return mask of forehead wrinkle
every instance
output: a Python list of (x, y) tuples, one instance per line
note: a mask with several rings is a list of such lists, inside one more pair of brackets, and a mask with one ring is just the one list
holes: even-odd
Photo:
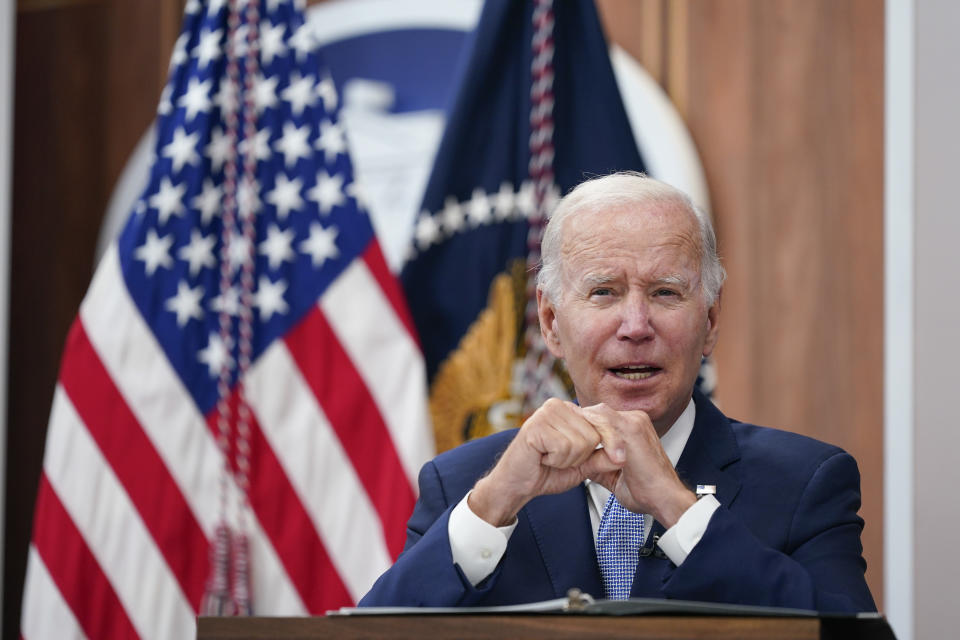
[[(653, 243), (640, 245), (637, 249), (675, 248), (690, 252), (698, 262), (702, 261), (702, 250), (695, 216), (686, 210), (666, 209), (638, 210), (627, 208), (618, 210), (597, 210), (585, 211), (577, 218), (566, 219), (561, 232), (560, 255), (562, 261), (578, 255), (599, 253), (606, 254), (612, 243), (610, 232), (614, 234), (614, 238), (633, 229), (637, 220), (644, 220), (649, 226), (651, 235), (657, 238)], [(597, 233), (597, 224), (610, 226), (609, 233)], [(587, 219), (600, 217), (588, 224)]]
[[(659, 283), (691, 287), (699, 283), (702, 254), (694, 215), (685, 210), (672, 207), (668, 202), (666, 206), (641, 209), (588, 210), (564, 220), (560, 238), (559, 273), (563, 286), (603, 285), (624, 276), (610, 261), (640, 259), (643, 285)], [(638, 240), (632, 234), (638, 223), (646, 227), (650, 234)], [(684, 272), (688, 266), (694, 271), (686, 277), (675, 270), (679, 267)], [(601, 269), (593, 269), (598, 261)], [(670, 270), (665, 276), (658, 275)]]

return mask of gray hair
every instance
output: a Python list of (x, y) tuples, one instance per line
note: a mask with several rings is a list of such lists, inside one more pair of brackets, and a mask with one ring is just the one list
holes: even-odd
[(716, 238), (710, 217), (696, 206), (685, 193), (667, 184), (649, 177), (642, 173), (630, 171), (616, 173), (590, 179), (580, 184), (561, 199), (551, 215), (544, 232), (541, 247), (541, 264), (537, 277), (537, 285), (550, 300), (558, 301), (562, 292), (561, 281), (561, 252), (563, 223), (567, 218), (580, 212), (628, 206), (642, 206), (658, 203), (674, 203), (689, 211), (696, 219), (700, 237), (700, 269), (702, 292), (707, 303), (712, 305), (716, 300), (726, 275), (718, 255)]

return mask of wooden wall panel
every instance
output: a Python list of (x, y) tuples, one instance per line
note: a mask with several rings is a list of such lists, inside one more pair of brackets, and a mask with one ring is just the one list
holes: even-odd
[[(656, 74), (685, 118), (704, 161), (721, 250), (729, 276), (724, 292), (720, 343), (716, 355), (719, 374), (718, 402), (730, 416), (800, 432), (843, 446), (857, 458), (862, 472), (864, 536), (869, 582), (879, 605), (882, 601), (882, 422), (883, 26), (883, 3), (878, 0), (733, 0), (715, 1), (663, 0), (634, 6), (627, 0), (599, 0), (610, 35), (630, 52), (660, 51)], [(638, 21), (656, 19), (662, 28), (653, 32)], [(658, 38), (660, 44), (636, 42), (639, 37)]]
[(666, 37), (668, 8), (665, 0), (597, 0), (596, 4), (610, 41), (616, 42), (642, 64), (648, 73), (662, 85), (666, 84), (668, 58), (666, 49), (669, 38)]

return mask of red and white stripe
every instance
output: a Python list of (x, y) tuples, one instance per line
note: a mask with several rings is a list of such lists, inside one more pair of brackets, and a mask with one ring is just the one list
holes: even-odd
[(61, 637), (67, 640), (86, 638), (82, 628), (51, 576), (35, 545), (31, 545), (28, 552), (28, 563), (30, 567), (24, 587), (23, 597), (24, 605), (22, 619), (22, 633), (24, 637), (37, 638)]
[[(23, 638), (191, 638), (208, 568), (208, 544), (217, 523), (222, 456), (216, 442), (215, 411), (202, 415), (127, 293), (115, 247), (108, 251), (91, 285), (69, 337), (51, 415), (28, 567), (22, 622)], [(397, 288), (375, 245), (355, 261), (284, 340), (275, 342), (253, 364), (245, 382), (252, 413), (250, 478), (252, 587), (256, 613), (264, 615), (313, 615), (356, 602), (398, 553), (403, 543), (404, 524), (415, 499), (415, 470), (432, 455), (422, 358)]]

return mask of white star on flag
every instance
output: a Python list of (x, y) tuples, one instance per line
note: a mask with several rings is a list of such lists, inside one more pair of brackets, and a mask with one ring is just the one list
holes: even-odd
[[(271, 132), (269, 128), (264, 128), (257, 131), (253, 139), (253, 145), (254, 157), (257, 161), (261, 161), (269, 159), (271, 155), (269, 143), (269, 139)], [(250, 145), (250, 141), (245, 139), (239, 143), (238, 150), (241, 156), (245, 157), (248, 152)]]
[(168, 84), (162, 90), (158, 105), (157, 112), (159, 116), (168, 115), (173, 110), (173, 106), (171, 102), (172, 90), (172, 86)]
[(137, 259), (143, 261), (146, 275), (151, 277), (159, 267), (169, 268), (174, 264), (169, 252), (174, 240), (173, 234), (169, 234), (163, 237), (159, 237), (153, 228), (147, 230), (146, 237), (144, 243), (137, 248), (134, 254)]
[(259, 280), (259, 285), (254, 297), (254, 304), (259, 309), (261, 320), (266, 323), (274, 314), (285, 314), (288, 310), (288, 305), (283, 296), (287, 288), (287, 284), (283, 280), (279, 280), (275, 283), (271, 282), (269, 278), (265, 276), (261, 276)]
[(249, 259), (251, 248), (250, 242), (246, 237), (239, 235), (234, 235), (231, 239), (228, 250), (228, 261), (231, 272), (236, 272), (237, 269), (241, 268), (245, 261)]
[(241, 217), (245, 217), (250, 215), (254, 215), (260, 210), (259, 185), (257, 181), (251, 181), (245, 180), (240, 183), (237, 192), (237, 197), (238, 209)]
[(191, 205), (201, 213), (201, 224), (208, 225), (215, 215), (217, 215), (220, 211), (222, 196), (221, 189), (215, 185), (210, 178), (205, 178), (201, 193), (197, 194), (191, 202)]
[(267, 239), (262, 242), (259, 246), (260, 253), (267, 256), (270, 268), (276, 270), (285, 261), (293, 261), (295, 254), (291, 246), (294, 238), (294, 232), (289, 229), (281, 231), (277, 225), (272, 225), (268, 228), (267, 235)]
[(290, 211), (299, 210), (303, 205), (303, 199), (300, 193), (302, 186), (302, 182), (299, 177), (290, 181), (284, 173), (278, 173), (276, 179), (276, 183), (273, 190), (267, 193), (265, 200), (276, 207), (278, 219), (282, 220), (286, 219)]
[(218, 313), (222, 312), (232, 316), (238, 315), (240, 307), (240, 294), (236, 287), (229, 287), (223, 292), (211, 300), (211, 308)]
[(338, 155), (346, 152), (347, 148), (344, 132), (342, 127), (329, 121), (324, 121), (320, 123), (320, 133), (315, 144), (317, 149), (324, 151), (326, 162), (331, 163), (335, 160)]
[(338, 174), (332, 176), (325, 171), (318, 172), (316, 178), (316, 185), (306, 193), (309, 198), (317, 203), (321, 214), (325, 215), (329, 214), (333, 207), (342, 205), (345, 201), (345, 196), (343, 192), (343, 177)]
[(196, 77), (191, 77), (189, 81), (187, 90), (184, 94), (178, 101), (178, 106), (186, 109), (186, 113), (185, 117), (188, 122), (193, 120), (198, 113), (208, 111), (211, 105), (211, 101), (209, 94), (211, 87), (211, 83), (210, 79), (199, 82)]
[(417, 222), (415, 233), (416, 242), (420, 250), (425, 250), (439, 239), (440, 235), (440, 228), (435, 219), (429, 212), (423, 212)]
[(210, 376), (214, 378), (218, 377), (222, 368), (231, 366), (233, 360), (226, 345), (219, 335), (215, 333), (210, 333), (208, 346), (198, 352), (198, 360), (207, 365)]
[(536, 210), (536, 203), (533, 182), (529, 181), (523, 183), (520, 190), (517, 194), (515, 205), (518, 215), (522, 218), (530, 218)]
[(246, 55), (248, 47), (248, 35), (249, 29), (248, 25), (242, 25), (237, 27), (232, 41), (235, 54), (238, 58), (242, 58)]
[(209, 0), (208, 15), (215, 15), (219, 13), (223, 7), (227, 4), (228, 0)]
[(450, 234), (456, 233), (464, 226), (465, 218), (462, 206), (457, 201), (454, 197), (448, 196), (445, 201), (445, 205), (443, 210), (440, 215), (443, 227), (446, 232)]
[(308, 157), (310, 150), (307, 140), (310, 133), (310, 128), (307, 124), (301, 127), (297, 127), (291, 123), (284, 123), (282, 136), (274, 143), (274, 148), (284, 155), (285, 165), (290, 168), (296, 165), (297, 160)]
[(260, 27), (260, 36), (261, 56), (264, 64), (270, 64), (274, 57), (283, 55), (287, 49), (283, 39), (285, 27), (282, 23), (274, 26), (267, 21), (262, 21)]
[(222, 113), (235, 112), (238, 107), (238, 95), (236, 87), (230, 83), (227, 77), (221, 79), (218, 89), (218, 93), (213, 97), (213, 103), (219, 107)]
[(255, 103), (257, 112), (262, 113), (265, 109), (275, 107), (278, 101), (276, 93), (278, 78), (274, 77), (265, 78), (261, 75), (256, 78), (254, 85)]
[(508, 220), (514, 210), (515, 196), (512, 185), (507, 182), (503, 182), (494, 198), (494, 206), (495, 216), (498, 221), (504, 221)]
[(316, 93), (323, 101), (325, 110), (332, 113), (338, 104), (338, 96), (335, 85), (330, 75), (325, 75), (316, 86)]
[(211, 132), (211, 140), (205, 149), (206, 155), (210, 158), (211, 164), (211, 168), (215, 171), (219, 171), (228, 158), (232, 150), (232, 146), (230, 138), (222, 129), (218, 127)]
[(338, 233), (338, 229), (334, 226), (326, 228), (316, 222), (310, 225), (310, 232), (308, 238), (300, 243), (299, 247), (300, 251), (311, 256), (313, 266), (317, 268), (321, 267), (326, 260), (338, 257), (340, 253), (336, 245), (336, 240)]
[(293, 72), (290, 77), (289, 86), (284, 89), (281, 93), (282, 98), (291, 104), (291, 111), (295, 116), (299, 117), (307, 106), (313, 106), (317, 96), (314, 91), (314, 80), (312, 76), (301, 77), (298, 72)]
[(203, 318), (203, 311), (200, 304), (204, 294), (203, 286), (198, 286), (192, 289), (186, 281), (180, 280), (178, 284), (177, 294), (168, 299), (165, 305), (166, 309), (176, 314), (178, 327), (183, 327), (192, 318), (199, 320)]
[(223, 31), (219, 29), (212, 31), (206, 29), (201, 32), (199, 42), (193, 52), (197, 59), (198, 68), (203, 69), (208, 66), (210, 62), (218, 59), (222, 54), (220, 42), (223, 36)]
[(187, 60), (187, 55), (186, 48), (189, 38), (189, 33), (182, 33), (178, 38), (175, 44), (173, 53), (170, 60), (169, 69), (180, 66), (184, 62)]
[(216, 261), (213, 252), (216, 241), (215, 235), (204, 236), (197, 228), (191, 231), (191, 239), (189, 244), (183, 246), (178, 253), (179, 258), (188, 262), (190, 275), (194, 277), (205, 267), (212, 268), (216, 265)]
[(295, 49), (297, 61), (301, 61), (308, 54), (312, 51), (314, 44), (313, 33), (309, 24), (305, 23), (300, 26), (289, 40), (289, 44)]
[(354, 181), (344, 188), (344, 192), (349, 198), (353, 198), (357, 203), (359, 208), (365, 210), (369, 210), (369, 202), (366, 197), (366, 192), (363, 188), (359, 178), (355, 177)]
[(200, 158), (196, 150), (199, 134), (195, 132), (187, 135), (185, 130), (182, 126), (175, 129), (172, 141), (163, 148), (163, 156), (171, 159), (174, 172), (179, 172), (185, 164), (193, 165), (199, 163)]
[(182, 184), (174, 185), (168, 177), (163, 176), (158, 192), (150, 196), (149, 201), (149, 206), (157, 210), (158, 214), (159, 224), (164, 225), (171, 215), (181, 215), (185, 210), (182, 202), (182, 198), (186, 190), (186, 186)]
[(478, 188), (473, 191), (471, 200), (469, 201), (467, 209), (470, 221), (475, 225), (481, 225), (489, 222), (491, 214), (491, 207), (486, 194), (482, 189)]

